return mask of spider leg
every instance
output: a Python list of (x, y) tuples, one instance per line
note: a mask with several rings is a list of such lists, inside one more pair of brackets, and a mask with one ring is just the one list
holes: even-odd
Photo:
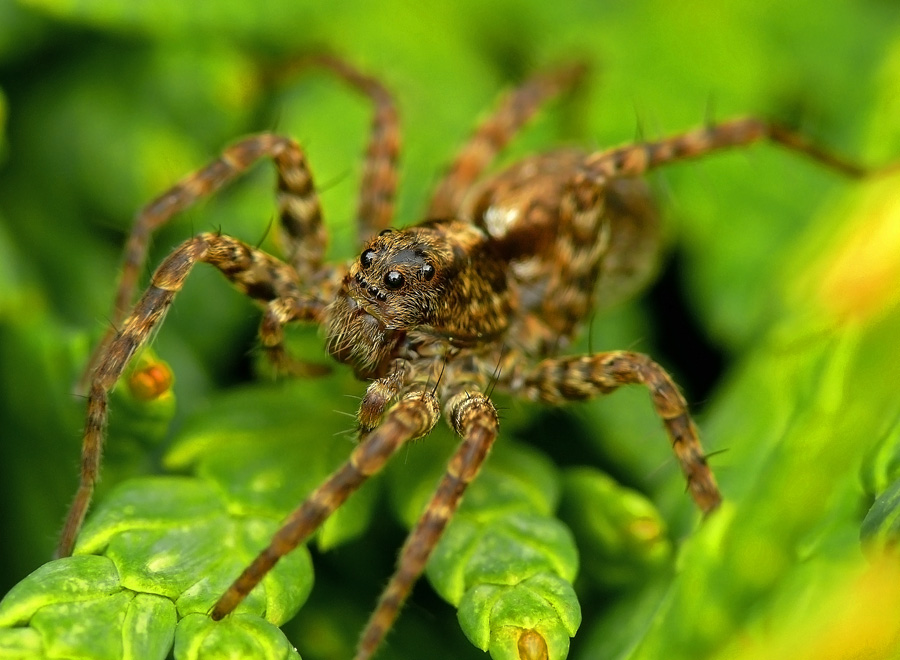
[(663, 368), (644, 355), (625, 351), (614, 351), (589, 355), (548, 359), (539, 363), (533, 371), (525, 376), (523, 387), (524, 396), (532, 400), (557, 405), (569, 400), (583, 400), (609, 393), (625, 384), (642, 384), (649, 389), (652, 402), (668, 433), (675, 453), (688, 484), (688, 489), (700, 509), (706, 514), (717, 508), (721, 501), (721, 496), (700, 443), (697, 430), (689, 414), (686, 403), (677, 386)]
[(311, 63), (329, 69), (350, 85), (368, 97), (374, 106), (374, 112), (368, 144), (366, 149), (357, 215), (359, 226), (358, 242), (361, 246), (373, 235), (389, 227), (393, 218), (396, 191), (398, 179), (397, 164), (401, 143), (398, 113), (392, 95), (377, 79), (364, 74), (342, 60), (328, 55), (322, 55), (310, 58)]
[(446, 407), (448, 418), (455, 431), (464, 439), (450, 460), (447, 469), (425, 511), (408, 537), (399, 556), (396, 570), (384, 591), (360, 638), (355, 660), (366, 660), (372, 656), (395, 620), (412, 587), (423, 571), (431, 554), (456, 510), (469, 483), (475, 478), (488, 454), (498, 433), (499, 424), (496, 410), (488, 397), (481, 393), (463, 391), (452, 397)]
[(506, 96), (497, 110), (481, 123), (456, 157), (435, 190), (426, 214), (426, 218), (451, 218), (457, 215), (464, 198), (469, 190), (496, 156), (543, 104), (551, 98), (574, 87), (585, 74), (585, 65), (576, 64), (563, 67), (534, 76)]
[(262, 347), (268, 360), (275, 368), (278, 373), (286, 373), (296, 377), (312, 377), (325, 375), (331, 372), (330, 366), (298, 359), (288, 354), (284, 345), (284, 326), (292, 322), (309, 320), (308, 306), (310, 300), (294, 296), (285, 296), (268, 301), (259, 328), (259, 335)]
[(149, 238), (152, 233), (170, 220), (174, 215), (215, 192), (243, 173), (258, 160), (267, 157), (272, 159), (277, 169), (277, 196), (286, 260), (293, 265), (304, 282), (310, 281), (320, 268), (327, 239), (321, 220), (321, 208), (311, 174), (300, 146), (291, 139), (268, 133), (264, 133), (246, 138), (230, 146), (214, 161), (205, 167), (189, 175), (147, 205), (139, 212), (126, 247), (123, 271), (116, 298), (114, 319), (121, 320), (130, 304), (140, 271), (146, 259)]
[[(660, 140), (625, 146), (593, 154), (586, 159), (583, 166), (584, 174), (591, 178), (605, 180), (616, 177), (640, 175), (651, 169), (681, 160), (698, 158), (717, 150), (746, 146), (762, 140), (768, 140), (813, 159), (828, 168), (850, 177), (859, 178), (880, 170), (868, 168), (836, 154), (812, 141), (800, 133), (779, 124), (751, 117), (746, 117), (709, 125), (696, 130)], [(890, 170), (897, 168), (896, 164), (881, 169)]]
[(370, 477), (379, 472), (394, 453), (407, 442), (427, 434), (432, 430), (440, 415), (439, 405), (435, 396), (427, 390), (416, 389), (407, 393), (386, 413), (383, 421), (357, 445), (346, 462), (340, 467), (293, 512), (287, 518), (270, 543), (231, 585), (214, 606), (211, 615), (214, 620), (220, 620), (234, 610), (280, 559), (303, 542), (354, 492)]
[(246, 295), (265, 302), (283, 296), (291, 296), (297, 300), (294, 310), (294, 316), (316, 321), (324, 308), (323, 302), (310, 298), (301, 299), (297, 290), (296, 275), (291, 267), (259, 250), (246, 245), (239, 240), (219, 234), (202, 233), (184, 242), (159, 267), (152, 276), (150, 286), (140, 299), (118, 333), (99, 354), (97, 367), (91, 375), (87, 413), (82, 450), (80, 481), (76, 496), (69, 510), (58, 545), (57, 557), (69, 556), (91, 500), (95, 483), (99, 475), (101, 453), (107, 417), (108, 395), (139, 348), (146, 343), (162, 320), (174, 297), (181, 288), (194, 265), (200, 262), (206, 262), (216, 267)]
[(406, 383), (411, 371), (410, 364), (406, 359), (396, 359), (391, 367), (389, 374), (371, 382), (361, 403), (357, 414), (360, 435), (364, 436), (376, 427), (385, 410), (397, 397)]
[(151, 234), (165, 224), (176, 214), (215, 192), (240, 175), (261, 158), (270, 157), (277, 168), (277, 192), (282, 238), (287, 258), (304, 282), (312, 281), (319, 274), (327, 241), (327, 235), (321, 221), (321, 208), (311, 175), (301, 148), (291, 139), (267, 133), (243, 139), (227, 148), (220, 157), (205, 167), (189, 175), (144, 207), (138, 214), (126, 245), (124, 260), (111, 318), (111, 325), (92, 355), (82, 378), (82, 384), (91, 374), (130, 307), (141, 270), (146, 260)]

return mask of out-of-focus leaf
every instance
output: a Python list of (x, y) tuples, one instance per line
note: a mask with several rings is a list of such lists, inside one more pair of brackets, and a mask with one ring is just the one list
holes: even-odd
[(878, 497), (868, 512), (862, 523), (860, 536), (864, 544), (878, 548), (895, 548), (900, 540), (900, 480), (897, 480)]
[(622, 487), (607, 475), (589, 468), (577, 468), (567, 471), (564, 477), (565, 488), (560, 516), (572, 528), (579, 546), (583, 570), (589, 571), (594, 584), (619, 589), (636, 586), (651, 579), (671, 563), (673, 550), (664, 521), (648, 499), (638, 492)]
[(873, 496), (879, 496), (892, 487), (900, 475), (900, 409), (893, 419), (889, 418), (884, 421), (884, 431), (878, 434), (883, 439), (876, 445), (874, 450), (863, 464), (862, 475), (863, 484), (867, 493)]
[(18, 2), (4, 2), (0, 7), (0, 62), (6, 62), (22, 56), (35, 50), (44, 44), (43, 38), (48, 31), (46, 24), (34, 13), (25, 9)]

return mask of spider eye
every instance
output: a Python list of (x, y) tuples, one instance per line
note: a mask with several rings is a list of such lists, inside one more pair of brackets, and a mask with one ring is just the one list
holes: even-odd
[(433, 265), (429, 263), (425, 263), (422, 269), (422, 274), (425, 280), (428, 281), (434, 277), (435, 273), (435, 269)]
[(384, 283), (389, 289), (396, 290), (403, 286), (405, 280), (403, 275), (397, 271), (389, 271), (384, 278)]
[(364, 269), (368, 268), (372, 263), (374, 259), (375, 250), (369, 248), (362, 252), (360, 259), (361, 264)]

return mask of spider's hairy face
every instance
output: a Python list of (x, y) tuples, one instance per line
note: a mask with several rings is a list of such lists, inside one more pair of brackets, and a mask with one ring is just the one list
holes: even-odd
[(350, 267), (348, 293), (369, 313), (377, 319), (389, 330), (409, 329), (428, 322), (440, 304), (441, 294), (445, 291), (457, 269), (454, 264), (452, 251), (432, 234), (414, 228), (400, 231), (386, 230), (371, 240)]
[(326, 327), (328, 351), (338, 360), (353, 365), (359, 375), (371, 376), (382, 371), (398, 346), (410, 333), (458, 346), (469, 346), (495, 338), (507, 327), (509, 312), (505, 272), (502, 264), (493, 253), (491, 240), (479, 229), (467, 223), (452, 220), (427, 222), (404, 230), (387, 230), (372, 238), (351, 265), (336, 300), (328, 307)]
[(402, 230), (386, 230), (371, 239), (351, 265), (337, 298), (329, 307), (326, 327), (328, 350), (337, 360), (351, 364), (359, 374), (375, 374), (383, 369), (407, 331), (428, 323), (440, 303), (441, 295), (449, 287), (455, 270), (452, 250), (436, 238), (435, 234), (418, 228)]

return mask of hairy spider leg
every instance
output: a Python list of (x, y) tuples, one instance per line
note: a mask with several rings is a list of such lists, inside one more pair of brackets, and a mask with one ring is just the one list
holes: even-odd
[(76, 538), (90, 504), (95, 484), (98, 478), (107, 417), (108, 393), (115, 385), (137, 350), (146, 343), (162, 320), (175, 295), (182, 288), (189, 273), (197, 263), (205, 262), (215, 266), (245, 294), (263, 303), (282, 297), (297, 301), (292, 307), (294, 317), (317, 321), (325, 306), (321, 301), (301, 295), (296, 274), (290, 266), (258, 249), (251, 247), (236, 239), (216, 233), (202, 233), (182, 243), (159, 267), (152, 276), (150, 285), (123, 324), (121, 329), (102, 352), (96, 368), (91, 376), (83, 443), (79, 486), (62, 530), (56, 554), (59, 558), (71, 555)]
[(362, 438), (376, 427), (387, 407), (398, 397), (411, 374), (411, 364), (405, 359), (397, 359), (391, 365), (389, 373), (385, 376), (374, 380), (368, 386), (357, 413), (358, 431)]
[(375, 652), (396, 619), (413, 586), (423, 572), (428, 560), (460, 503), (467, 486), (476, 477), (498, 434), (499, 423), (496, 409), (488, 397), (480, 392), (463, 389), (449, 399), (444, 411), (450, 424), (463, 441), (452, 457), (434, 494), (405, 542), (397, 561), (397, 567), (360, 637), (355, 660), (368, 660)]
[(663, 422), (682, 470), (687, 480), (689, 490), (698, 507), (707, 515), (721, 504), (721, 496), (701, 446), (697, 430), (689, 414), (686, 402), (675, 383), (664, 369), (645, 355), (626, 351), (614, 351), (589, 355), (548, 359), (541, 362), (525, 377), (523, 392), (528, 399), (558, 406), (567, 401), (584, 400), (609, 393), (626, 384), (641, 384), (648, 388), (654, 408)]
[(391, 92), (377, 79), (364, 73), (344, 60), (329, 54), (303, 56), (275, 67), (274, 76), (277, 82), (290, 81), (299, 73), (310, 68), (324, 68), (367, 97), (374, 107), (374, 111), (364, 158), (357, 213), (358, 244), (362, 245), (373, 235), (389, 227), (393, 218), (398, 177), (397, 165), (401, 144), (401, 135), (398, 112)]
[(768, 140), (806, 156), (829, 168), (849, 177), (856, 178), (897, 169), (898, 163), (882, 168), (868, 168), (836, 154), (820, 146), (802, 134), (779, 124), (752, 117), (745, 117), (709, 125), (699, 129), (660, 140), (629, 145), (595, 153), (585, 159), (582, 175), (577, 183), (592, 179), (607, 180), (618, 177), (638, 176), (651, 169), (681, 160), (698, 158), (715, 151), (730, 148), (747, 146), (757, 141)]
[(497, 110), (481, 123), (460, 151), (439, 183), (432, 197), (425, 218), (456, 218), (464, 198), (471, 187), (480, 177), (497, 155), (519, 131), (550, 98), (572, 89), (584, 77), (587, 67), (579, 63), (548, 71), (534, 76), (505, 96)]
[[(300, 297), (288, 295), (270, 300), (266, 305), (259, 327), (259, 335), (261, 347), (266, 357), (279, 374), (283, 373), (295, 377), (314, 377), (326, 375), (332, 371), (330, 365), (302, 360), (288, 354), (284, 344), (284, 326), (294, 322), (310, 320), (310, 305), (324, 307), (318, 300), (305, 296)], [(328, 299), (333, 291), (328, 287), (323, 287), (323, 299)]]
[[(557, 405), (569, 400), (583, 400), (611, 392), (625, 384), (641, 384), (648, 388), (654, 408), (664, 424), (694, 500), (706, 515), (720, 506), (721, 496), (700, 444), (697, 430), (688, 412), (687, 403), (667, 372), (647, 356), (626, 350), (583, 356), (543, 360), (524, 380), (524, 395), (532, 400)], [(404, 545), (397, 563), (397, 568), (361, 636), (355, 660), (366, 660), (372, 656), (389, 629), (461, 500), (465, 488), (476, 475), (498, 432), (496, 410), (484, 395), (463, 392), (448, 403), (448, 417), (464, 441), (453, 457), (445, 475), (419, 521)], [(565, 218), (571, 244), (587, 242), (590, 247), (584, 255), (568, 255), (569, 270), (563, 269), (557, 274), (571, 286), (570, 270), (593, 281), (598, 279), (603, 255), (608, 246), (603, 238), (601, 215), (606, 211), (594, 185), (591, 196), (564, 199), (559, 210), (561, 223)], [(864, 170), (827, 152), (794, 133), (775, 126), (769, 132), (769, 137), (786, 146), (801, 151), (846, 174), (860, 176)], [(728, 124), (722, 146), (740, 146), (753, 138), (753, 127), (747, 124)], [(631, 219), (650, 212), (631, 203), (631, 208), (620, 203), (616, 212)], [(627, 202), (627, 194), (640, 199), (643, 192), (620, 191), (621, 198)]]
[(426, 435), (432, 430), (440, 416), (439, 401), (429, 390), (414, 389), (407, 393), (385, 413), (383, 421), (356, 446), (347, 461), (333, 473), (325, 482), (309, 495), (299, 507), (288, 516), (269, 544), (238, 577), (214, 605), (210, 616), (215, 620), (220, 620), (234, 610), (280, 559), (306, 540), (338, 507), (370, 477), (378, 473), (394, 453), (407, 442)]
[(396, 191), (398, 182), (397, 166), (401, 143), (398, 113), (391, 93), (375, 78), (364, 74), (344, 61), (334, 57), (325, 55), (309, 58), (313, 64), (327, 68), (369, 98), (375, 108), (365, 154), (357, 214), (358, 232), (358, 244), (363, 245), (373, 235), (389, 227), (394, 216)]
[(264, 133), (246, 138), (228, 147), (215, 161), (189, 175), (144, 207), (138, 214), (126, 245), (125, 254), (111, 318), (111, 325), (92, 354), (81, 379), (82, 386), (86, 383), (107, 349), (132, 302), (140, 273), (145, 263), (151, 234), (178, 213), (217, 191), (244, 172), (258, 160), (267, 157), (272, 159), (277, 168), (277, 194), (282, 238), (287, 261), (292, 264), (303, 282), (315, 281), (322, 270), (322, 261), (327, 242), (327, 234), (322, 224), (320, 203), (302, 149), (292, 139), (268, 133)]

